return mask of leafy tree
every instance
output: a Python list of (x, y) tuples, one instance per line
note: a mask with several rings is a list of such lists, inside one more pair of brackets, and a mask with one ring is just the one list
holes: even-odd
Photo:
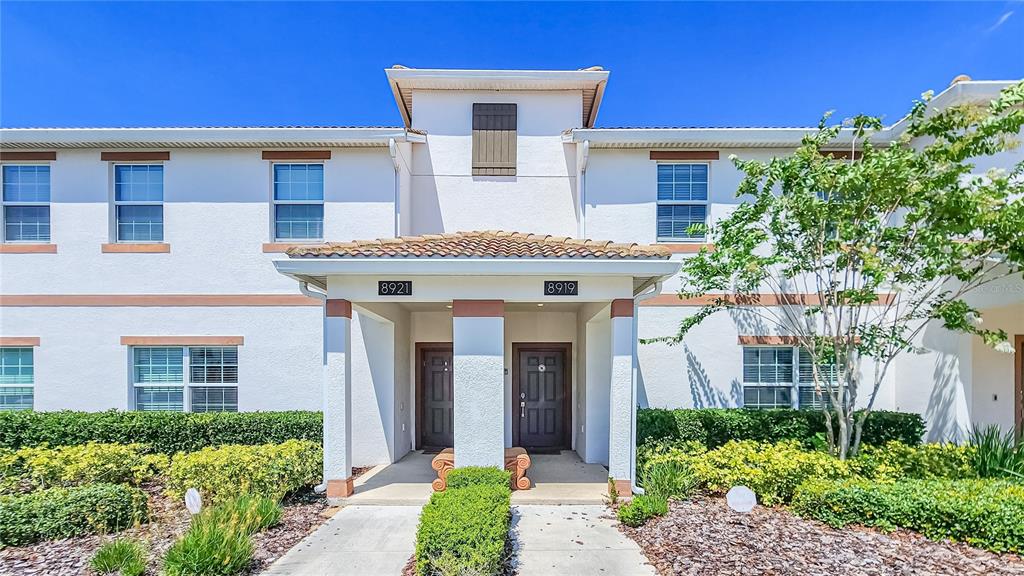
[[(859, 116), (847, 122), (848, 129), (827, 125), (828, 114), (792, 155), (764, 161), (730, 158), (745, 175), (736, 195), (747, 200), (707, 231), (712, 247), (683, 262), (681, 297), (720, 295), (681, 324), (677, 335), (653, 340), (674, 343), (710, 315), (727, 309), (753, 315), (791, 337), (810, 356), (815, 387), (825, 397), (830, 447), (841, 459), (858, 453), (864, 421), (872, 409), (881, 383), (897, 355), (915, 351), (915, 340), (930, 322), (939, 322), (948, 329), (975, 335), (992, 347), (1013, 352), (1004, 331), (983, 328), (980, 313), (968, 303), (967, 296), (983, 285), (1005, 278), (1021, 279), (1024, 260), (1024, 163), (975, 175), (975, 160), (1015, 148), (1024, 120), (1024, 82), (1006, 88), (989, 105), (963, 104), (937, 110), (929, 106), (930, 92), (888, 134), (898, 133), (893, 140), (875, 146), (871, 136), (883, 126), (878, 118)], [(869, 358), (877, 365), (870, 378), (864, 376), (860, 364)], [(828, 151), (849, 147), (844, 159)], [(759, 302), (763, 294), (773, 301)]]

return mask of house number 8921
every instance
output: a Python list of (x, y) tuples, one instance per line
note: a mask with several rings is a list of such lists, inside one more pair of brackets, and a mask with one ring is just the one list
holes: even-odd
[(412, 281), (378, 281), (378, 296), (412, 296)]

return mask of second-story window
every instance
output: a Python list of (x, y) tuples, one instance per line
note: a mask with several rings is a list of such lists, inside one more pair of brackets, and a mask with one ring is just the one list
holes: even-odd
[(705, 163), (663, 163), (657, 165), (657, 240), (662, 241), (681, 241), (704, 240), (704, 233), (696, 233), (689, 228), (695, 224), (703, 225), (707, 223), (709, 179), (709, 165)]
[(3, 242), (50, 242), (50, 167), (43, 165), (4, 165), (2, 171), (3, 237)]
[(274, 240), (295, 241), (321, 241), (323, 237), (324, 203), (324, 173), (322, 164), (273, 164)]
[(115, 194), (116, 242), (162, 242), (164, 238), (163, 231), (163, 165), (124, 164), (114, 166), (115, 176)]

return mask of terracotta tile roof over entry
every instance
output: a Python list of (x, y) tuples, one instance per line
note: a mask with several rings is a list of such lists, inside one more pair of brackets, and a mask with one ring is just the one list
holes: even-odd
[(664, 246), (617, 243), (502, 231), (475, 231), (444, 234), (389, 238), (374, 240), (331, 243), (321, 245), (291, 247), (286, 253), (291, 257), (400, 258), (410, 257), (433, 258), (597, 258), (620, 259), (667, 259), (672, 255)]

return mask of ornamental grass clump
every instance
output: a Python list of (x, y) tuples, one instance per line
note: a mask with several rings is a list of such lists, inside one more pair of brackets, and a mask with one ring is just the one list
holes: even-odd
[(998, 426), (992, 425), (985, 428), (974, 427), (969, 438), (969, 444), (974, 450), (972, 464), (978, 475), (983, 478), (991, 478), (1008, 477), (1012, 479), (1024, 479), (1024, 438), (1018, 438), (1012, 430), (1003, 433)]
[(140, 542), (130, 539), (118, 539), (107, 543), (100, 547), (90, 562), (90, 566), (97, 572), (101, 574), (118, 574), (122, 576), (142, 576), (146, 569), (146, 556), (145, 549)]
[(242, 493), (196, 515), (187, 533), (169, 549), (164, 561), (164, 570), (168, 576), (229, 576), (243, 571), (252, 559), (253, 547), (250, 536), (279, 522), (282, 514), (281, 505), (274, 499)]

